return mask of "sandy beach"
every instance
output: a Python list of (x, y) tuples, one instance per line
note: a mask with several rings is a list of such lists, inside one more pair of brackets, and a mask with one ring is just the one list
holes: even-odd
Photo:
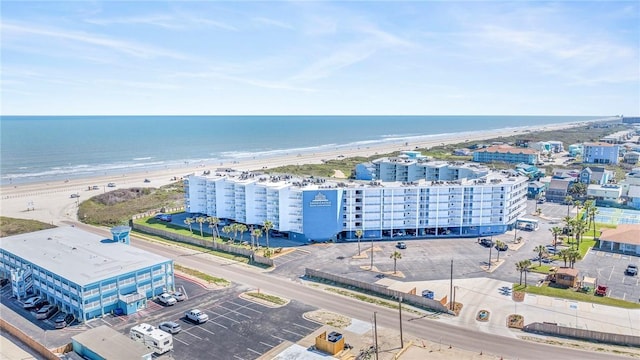
[[(171, 183), (184, 176), (191, 174), (200, 174), (207, 170), (213, 171), (221, 167), (245, 171), (255, 171), (287, 165), (317, 164), (324, 160), (337, 159), (344, 157), (380, 155), (400, 150), (413, 150), (417, 148), (427, 148), (444, 144), (460, 143), (520, 134), (528, 132), (556, 130), (584, 125), (584, 121), (569, 124), (547, 125), (534, 127), (445, 135), (426, 138), (422, 140), (412, 139), (404, 142), (348, 148), (338, 148), (328, 151), (309, 153), (299, 153), (273, 157), (241, 160), (232, 162), (209, 164), (205, 163), (193, 164), (184, 164), (180, 166), (156, 171), (148, 171), (107, 176), (97, 176), (78, 179), (1, 186), (0, 191), (1, 198), (0, 207), (0, 216), (37, 220), (55, 225), (68, 221), (77, 221), (77, 204), (97, 194), (119, 188), (142, 187), (158, 187)], [(107, 187), (107, 183), (116, 183), (116, 188)], [(72, 193), (78, 193), (80, 198), (70, 198)], [(88, 190), (96, 185), (99, 190)], [(146, 178), (151, 182), (143, 182)]]

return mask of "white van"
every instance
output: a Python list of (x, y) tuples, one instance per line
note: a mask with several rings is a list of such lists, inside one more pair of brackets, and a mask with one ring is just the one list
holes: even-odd
[(163, 354), (173, 349), (173, 342), (172, 335), (166, 332), (156, 328), (149, 324), (145, 323), (134, 326), (130, 331), (130, 338), (136, 341), (142, 342), (144, 344), (155, 353), (159, 355)]

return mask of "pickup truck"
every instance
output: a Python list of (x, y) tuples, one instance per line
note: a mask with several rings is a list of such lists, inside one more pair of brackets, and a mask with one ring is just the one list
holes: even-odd
[(209, 318), (207, 314), (198, 309), (193, 309), (191, 310), (186, 312), (185, 315), (186, 319), (195, 323), (200, 324), (206, 322)]

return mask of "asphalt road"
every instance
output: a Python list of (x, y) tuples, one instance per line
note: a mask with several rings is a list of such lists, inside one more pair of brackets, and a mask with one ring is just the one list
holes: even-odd
[[(267, 274), (243, 264), (235, 265), (205, 254), (197, 254), (193, 250), (141, 240), (132, 236), (132, 245), (139, 248), (173, 259), (177, 263), (238, 283), (317, 307), (365, 321), (372, 318), (374, 312), (377, 312), (377, 325), (389, 328), (398, 328), (398, 314), (393, 310), (330, 294), (318, 289), (305, 286), (300, 282)], [(403, 332), (435, 342), (441, 342), (462, 349), (480, 353), (480, 351), (509, 358), (532, 359), (556, 358), (590, 360), (621, 359), (626, 358), (605, 353), (584, 351), (575, 349), (549, 345), (510, 338), (489, 333), (483, 333), (445, 323), (405, 314), (403, 318)], [(108, 237), (112, 237), (108, 230), (96, 228), (75, 222), (75, 226)]]

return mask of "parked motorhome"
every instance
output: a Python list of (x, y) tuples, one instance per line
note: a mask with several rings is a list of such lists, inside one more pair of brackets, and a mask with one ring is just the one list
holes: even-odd
[(172, 335), (166, 332), (156, 328), (151, 325), (146, 323), (142, 323), (131, 328), (130, 333), (130, 338), (143, 343), (150, 349), (154, 351), (157, 355), (163, 354), (173, 349), (173, 342)]

